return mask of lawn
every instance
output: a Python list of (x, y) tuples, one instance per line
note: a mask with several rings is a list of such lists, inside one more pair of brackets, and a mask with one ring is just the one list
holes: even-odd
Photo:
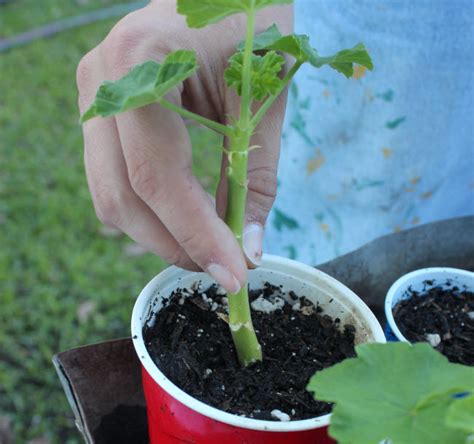
[[(38, 40), (0, 55), (0, 399), (0, 419), (10, 418), (18, 443), (26, 443), (39, 437), (50, 443), (80, 443), (81, 439), (75, 429), (70, 411), (51, 362), (53, 353), (81, 345), (128, 335), (129, 318), (134, 301), (141, 287), (167, 264), (155, 256), (138, 252), (129, 239), (104, 229), (96, 219), (87, 188), (82, 160), (82, 138), (76, 105), (75, 67), (83, 54), (101, 40), (117, 19), (99, 22), (61, 33), (47, 40)], [(119, 3), (105, 0), (16, 0), (0, 7), (0, 40), (55, 20)], [(215, 189), (219, 160), (218, 140), (210, 134), (194, 127), (191, 131), (194, 143), (195, 172), (209, 190)]]

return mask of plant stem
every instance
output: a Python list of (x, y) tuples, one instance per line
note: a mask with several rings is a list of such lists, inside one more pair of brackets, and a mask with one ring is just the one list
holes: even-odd
[(239, 123), (241, 124), (243, 129), (249, 129), (249, 125), (251, 117), (251, 104), (252, 100), (251, 91), (251, 74), (253, 50), (253, 44), (255, 21), (255, 0), (252, 0), (252, 4), (248, 13), (247, 14), (247, 27), (244, 50), (242, 72), (242, 87), (240, 109)]
[(288, 72), (282, 80), (281, 84), (276, 92), (272, 95), (268, 97), (258, 110), (253, 117), (251, 121), (251, 125), (254, 129), (260, 122), (269, 109), (287, 86), (302, 64), (302, 62), (297, 61)]
[[(239, 119), (236, 123), (232, 135), (229, 139), (229, 151), (228, 155), (229, 163), (227, 170), (228, 194), (225, 221), (234, 234), (241, 248), (244, 225), (247, 190), (247, 166), (250, 138), (253, 132), (253, 128), (250, 123), (251, 115), (251, 67), (253, 51), (253, 41), (255, 18), (255, 1), (253, 0), (247, 15), (247, 28), (242, 70), (242, 93)], [(251, 317), (247, 286), (244, 286), (238, 293), (229, 295), (229, 325), (240, 363), (245, 366), (262, 359), (261, 348), (254, 330)]]
[(231, 136), (231, 128), (192, 112), (176, 105), (169, 101), (165, 99), (160, 99), (159, 104), (165, 108), (176, 112), (184, 118), (190, 119), (195, 121), (203, 125), (216, 132), (226, 136)]
[[(233, 340), (236, 347), (239, 361), (242, 366), (245, 367), (255, 362), (262, 360), (262, 351), (251, 321), (251, 317), (247, 287), (244, 287), (239, 293), (229, 296), (229, 323)], [(239, 322), (240, 319), (244, 322)]]
[[(229, 162), (227, 169), (228, 193), (225, 221), (234, 234), (241, 247), (244, 226), (247, 186), (247, 162), (250, 133), (238, 133), (230, 139)], [(229, 295), (229, 324), (240, 363), (245, 366), (262, 359), (261, 348), (255, 333), (252, 322), (248, 294), (248, 289), (245, 285), (238, 293)]]

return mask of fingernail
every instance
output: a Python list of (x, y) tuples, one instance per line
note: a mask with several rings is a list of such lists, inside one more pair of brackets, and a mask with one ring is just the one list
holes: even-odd
[(239, 292), (241, 288), (241, 285), (235, 276), (231, 272), (221, 265), (213, 263), (207, 267), (207, 272), (228, 292), (232, 294)]
[(245, 254), (250, 261), (257, 266), (261, 264), (262, 259), (263, 237), (263, 228), (261, 224), (253, 223), (246, 226), (243, 236), (243, 247)]

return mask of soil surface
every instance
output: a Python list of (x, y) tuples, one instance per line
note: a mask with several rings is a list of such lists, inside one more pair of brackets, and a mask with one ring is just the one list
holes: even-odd
[(286, 297), (280, 289), (267, 283), (263, 290), (252, 291), (250, 295), (253, 321), (263, 352), (263, 361), (242, 369), (239, 365), (227, 322), (226, 297), (215, 285), (207, 289), (179, 289), (171, 295), (165, 308), (158, 312), (154, 326), (144, 328), (145, 343), (153, 360), (168, 378), (187, 393), (206, 403), (224, 411), (257, 419), (272, 420), (294, 420), (314, 417), (331, 412), (331, 404), (315, 401), (310, 393), (305, 390), (311, 376), (317, 371), (330, 366), (346, 358), (355, 356), (354, 343), (355, 328), (351, 325), (341, 325), (339, 318), (333, 319), (323, 313), (322, 308), (311, 303), (304, 296), (300, 297), (291, 292)]
[[(400, 301), (393, 309), (395, 321), (403, 335), (411, 342), (429, 342), (452, 362), (473, 366), (474, 362), (474, 293), (454, 286), (444, 289), (439, 286), (428, 289), (422, 293), (409, 290), (410, 298)], [(431, 286), (433, 282), (427, 281), (424, 285)]]

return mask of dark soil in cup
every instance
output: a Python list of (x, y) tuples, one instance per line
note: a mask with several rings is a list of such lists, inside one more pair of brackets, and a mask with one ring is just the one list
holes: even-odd
[[(401, 301), (394, 307), (393, 312), (395, 321), (403, 335), (411, 342), (429, 342), (452, 362), (473, 366), (474, 362), (474, 293), (452, 286), (448, 288), (443, 285), (430, 288), (423, 292), (409, 291), (409, 298)], [(428, 281), (424, 284), (428, 287), (433, 285), (432, 281)]]
[[(207, 289), (179, 289), (170, 296), (165, 308), (159, 311), (154, 326), (144, 328), (144, 339), (151, 357), (164, 374), (180, 388), (197, 399), (226, 412), (263, 420), (295, 420), (315, 417), (331, 412), (331, 404), (315, 401), (306, 388), (309, 379), (315, 372), (355, 355), (354, 344), (355, 328), (351, 325), (341, 325), (340, 318), (333, 319), (323, 313), (322, 308), (313, 304), (303, 296), (299, 297), (292, 292), (285, 298), (280, 288), (266, 283), (264, 290), (251, 291), (250, 298), (252, 303), (253, 321), (263, 352), (263, 360), (244, 369), (239, 365), (227, 322), (226, 297), (214, 286)], [(274, 311), (268, 312), (256, 310), (258, 304), (262, 309), (269, 304)]]

